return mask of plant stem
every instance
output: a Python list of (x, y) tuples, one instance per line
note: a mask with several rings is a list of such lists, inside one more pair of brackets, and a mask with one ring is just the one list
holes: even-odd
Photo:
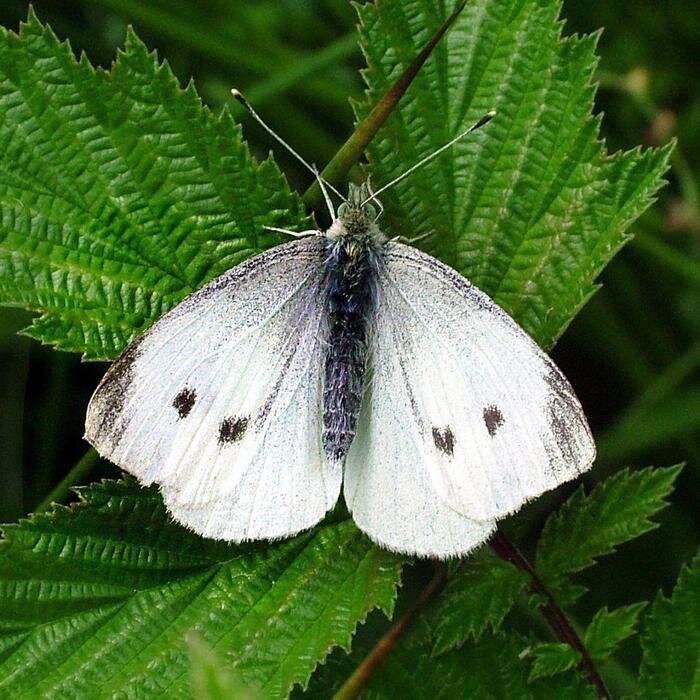
[(531, 580), (531, 590), (545, 597), (546, 601), (540, 608), (544, 618), (556, 639), (569, 645), (581, 654), (582, 659), (579, 665), (579, 669), (585, 672), (600, 698), (610, 700), (611, 696), (602, 678), (597, 671), (589, 654), (580, 638), (565, 614), (556, 603), (552, 595), (539, 577), (530, 563), (514, 544), (510, 542), (499, 528), (489, 544), (498, 556), (505, 560), (510, 562), (530, 576)]
[(394, 647), (418, 614), (433, 597), (440, 591), (447, 581), (447, 565), (442, 561), (436, 561), (434, 575), (412, 607), (403, 614), (387, 631), (349, 677), (333, 697), (333, 700), (350, 700), (356, 697), (367, 682), (376, 668), (386, 657)]
[[(465, 6), (467, 0), (462, 0), (450, 16), (427, 42), (405, 70), (389, 88), (374, 106), (370, 112), (357, 126), (348, 139), (321, 173), (322, 177), (333, 185), (337, 185), (344, 181), (349, 171), (359, 160), (364, 150), (391, 113), (437, 44), (457, 18)], [(305, 193), (303, 197), (305, 203), (310, 206), (318, 204), (322, 201), (319, 185), (315, 182)]]
[(72, 487), (85, 481), (99, 460), (99, 454), (92, 448), (90, 448), (61, 481), (33, 510), (34, 513), (41, 513), (47, 511), (53, 503), (63, 501)]

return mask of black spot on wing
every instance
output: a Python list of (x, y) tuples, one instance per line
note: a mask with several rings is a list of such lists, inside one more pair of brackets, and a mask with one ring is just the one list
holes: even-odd
[(449, 425), (442, 429), (435, 426), (432, 427), (432, 434), (434, 443), (437, 448), (446, 455), (451, 457), (454, 453), (455, 437)]
[(249, 421), (248, 417), (230, 417), (224, 419), (221, 423), (219, 429), (219, 436), (218, 440), (221, 445), (239, 441), (243, 436), (247, 429)]
[(491, 405), (484, 408), (483, 417), (484, 422), (490, 436), (493, 437), (501, 426), (503, 425), (505, 421), (503, 415), (498, 407), (494, 405)]
[(183, 388), (176, 396), (173, 401), (173, 406), (178, 412), (179, 418), (182, 419), (188, 416), (196, 401), (196, 391), (187, 388)]

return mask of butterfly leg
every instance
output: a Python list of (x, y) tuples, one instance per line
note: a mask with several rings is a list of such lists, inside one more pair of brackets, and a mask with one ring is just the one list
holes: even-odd
[(411, 238), (401, 235), (390, 239), (390, 242), (399, 242), (407, 244), (413, 244), (430, 236), (434, 232), (430, 231), (432, 232), (427, 232), (418, 236)]
[(317, 230), (294, 231), (287, 229), (280, 228), (269, 226), (263, 226), (264, 229), (281, 233), (292, 236), (298, 238), (304, 237), (312, 235), (323, 235), (323, 231)]

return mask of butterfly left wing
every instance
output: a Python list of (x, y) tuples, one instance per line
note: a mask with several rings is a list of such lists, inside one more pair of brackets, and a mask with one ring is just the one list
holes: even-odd
[(160, 483), (166, 504), (175, 518), (200, 534), (235, 541), (288, 536), (313, 525), (335, 504), (340, 490), (341, 472), (326, 462), (321, 441), (321, 392), (325, 326), (320, 291), (324, 246), (321, 238), (308, 237), (277, 247), (244, 262), (191, 295), (155, 323), (111, 367), (89, 403), (85, 435), (101, 454), (138, 477), (142, 483)]
[[(374, 349), (370, 357), (372, 400), (404, 402), (412, 439), (421, 446), (413, 455), (427, 475), (431, 486), (446, 505), (471, 519), (487, 522), (515, 511), (526, 501), (580, 474), (591, 466), (596, 452), (586, 419), (568, 381), (549, 358), (510, 317), (487, 296), (452, 269), (416, 249), (396, 243), (386, 245), (385, 266), (379, 277)], [(397, 434), (395, 450), (402, 452), (404, 436)], [(359, 432), (356, 441), (375, 439)], [(385, 372), (380, 368), (394, 364), (395, 372)], [(371, 470), (372, 464), (353, 468)]]

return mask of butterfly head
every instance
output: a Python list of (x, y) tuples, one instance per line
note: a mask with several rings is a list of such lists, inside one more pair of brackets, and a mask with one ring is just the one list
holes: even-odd
[(377, 208), (368, 201), (372, 196), (369, 181), (359, 185), (349, 184), (348, 196), (346, 201), (341, 204), (338, 210), (336, 229), (343, 234), (355, 237), (376, 237), (379, 232), (376, 222), (378, 215)]

